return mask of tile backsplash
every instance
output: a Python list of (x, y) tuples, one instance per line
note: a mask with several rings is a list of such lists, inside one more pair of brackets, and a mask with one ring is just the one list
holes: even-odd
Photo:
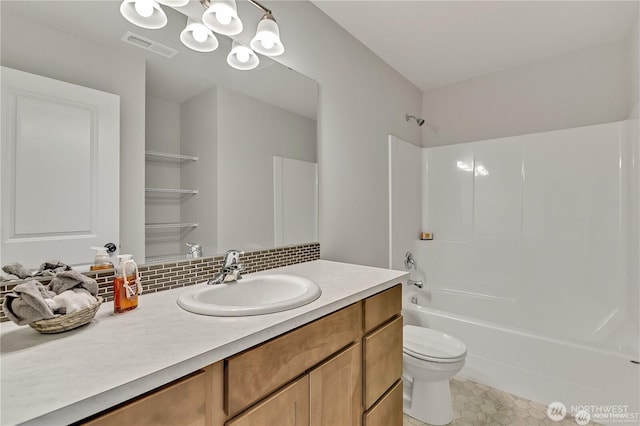
[[(139, 267), (144, 294), (157, 292), (192, 285), (210, 279), (221, 269), (223, 256), (217, 256), (175, 261), (168, 261), (146, 264)], [(300, 263), (316, 260), (320, 258), (320, 243), (307, 244), (246, 252), (239, 258), (245, 267), (244, 273), (249, 273)], [(115, 271), (111, 269), (103, 271), (88, 272), (84, 274), (95, 279), (99, 287), (98, 294), (108, 301), (113, 300), (112, 285)], [(18, 284), (25, 281), (12, 281), (10, 282), (0, 282), (0, 305), (4, 300), (4, 296)], [(0, 307), (0, 322), (9, 321)]]

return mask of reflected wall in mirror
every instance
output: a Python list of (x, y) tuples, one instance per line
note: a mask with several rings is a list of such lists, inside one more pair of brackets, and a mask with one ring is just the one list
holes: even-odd
[[(215, 52), (202, 53), (189, 50), (178, 39), (188, 19), (176, 10), (162, 6), (168, 17), (168, 25), (159, 31), (135, 27), (120, 15), (118, 1), (1, 1), (1, 65), (34, 74), (120, 96), (120, 213), (120, 240), (122, 251), (129, 251), (150, 261), (187, 255), (186, 242), (202, 244), (205, 257), (232, 249), (255, 249), (317, 241), (317, 207), (316, 133), (317, 85), (314, 81), (261, 55), (259, 68), (249, 71), (237, 71), (226, 64), (226, 56), (231, 47), (231, 39), (218, 35), (219, 47)], [(19, 260), (5, 249), (0, 254), (0, 265)], [(141, 221), (134, 221), (142, 207), (144, 211), (145, 231), (140, 231)], [(91, 262), (93, 255), (87, 244), (86, 263)], [(51, 258), (65, 259), (65, 253), (51, 253)], [(167, 156), (152, 154), (158, 152), (185, 156)], [(101, 174), (113, 174), (115, 170), (100, 170)], [(192, 1), (188, 8), (202, 7)]]

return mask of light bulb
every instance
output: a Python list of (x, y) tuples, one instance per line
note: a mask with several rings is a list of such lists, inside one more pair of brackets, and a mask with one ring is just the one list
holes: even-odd
[(137, 13), (141, 16), (145, 18), (146, 18), (150, 17), (153, 13), (154, 9), (153, 4), (151, 0), (139, 0), (135, 1), (134, 7)]
[(192, 32), (193, 37), (197, 42), (202, 43), (206, 41), (208, 37), (208, 34), (205, 28), (204, 28), (200, 25), (195, 25)]
[(275, 43), (275, 41), (270, 37), (265, 37), (265, 38), (261, 40), (261, 42), (262, 46), (266, 49), (272, 49)]
[(248, 62), (250, 56), (249, 52), (245, 49), (241, 49), (236, 52), (236, 57), (239, 62), (244, 63)]
[(231, 22), (232, 18), (232, 16), (228, 9), (221, 9), (216, 12), (216, 19), (223, 25), (227, 25)]

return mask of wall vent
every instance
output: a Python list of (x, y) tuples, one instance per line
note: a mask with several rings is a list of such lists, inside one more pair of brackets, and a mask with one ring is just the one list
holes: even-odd
[(176, 55), (178, 51), (172, 48), (139, 35), (128, 31), (124, 35), (121, 40), (128, 43), (140, 48), (144, 49), (168, 58), (171, 58)]

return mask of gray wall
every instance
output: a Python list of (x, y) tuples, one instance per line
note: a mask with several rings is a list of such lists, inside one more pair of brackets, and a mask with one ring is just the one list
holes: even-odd
[[(404, 113), (419, 113), (422, 93), (308, 1), (265, 1), (277, 15), (287, 52), (277, 60), (318, 81), (320, 88), (320, 100), (318, 125), (319, 201), (320, 240), (323, 258), (385, 267), (388, 257), (388, 243), (387, 134), (392, 133), (419, 146), (421, 137), (418, 126), (404, 121)], [(122, 99), (121, 120), (121, 250), (133, 253), (137, 259), (144, 259), (144, 119), (145, 107), (144, 60), (96, 53), (90, 44), (52, 31), (45, 37), (41, 32), (31, 31), (25, 22), (3, 19), (3, 58), (11, 58), (5, 65), (121, 95)], [(248, 16), (259, 15), (249, 6)], [(251, 38), (251, 30), (242, 35)], [(37, 67), (29, 69), (29, 65), (37, 63)]]
[(638, 106), (640, 95), (640, 21), (637, 20), (632, 30), (628, 45), (628, 53), (630, 60), (630, 101), (629, 99), (630, 118), (638, 118), (639, 116)]
[(316, 122), (312, 120), (223, 87), (218, 87), (218, 168), (218, 249), (236, 248), (241, 249), (269, 248), (274, 246), (274, 194), (273, 155), (311, 162), (316, 162)]
[(217, 238), (217, 172), (216, 167), (218, 159), (217, 138), (217, 88), (212, 88), (181, 104), (181, 153), (187, 155), (198, 156), (199, 160), (194, 162), (190, 161), (181, 164), (181, 185), (186, 188), (199, 189), (199, 194), (185, 198), (181, 205), (181, 222), (199, 222), (198, 227), (183, 235), (181, 243), (183, 253), (187, 241), (201, 244), (205, 255), (209, 255), (213, 252), (217, 252), (216, 242)]
[[(144, 176), (145, 104), (145, 61), (138, 57), (126, 56), (118, 52), (111, 52), (106, 48), (41, 26), (37, 27), (18, 16), (2, 13), (1, 62), (4, 66), (119, 95), (121, 100), (120, 109), (120, 252), (133, 254), (141, 263), (145, 257), (144, 236)], [(107, 171), (107, 173), (116, 173), (119, 171)], [(86, 259), (90, 262), (90, 253)]]
[[(319, 207), (319, 237), (321, 245), (321, 258), (384, 267), (388, 264), (389, 239), (388, 190), (388, 134), (393, 134), (417, 145), (422, 141), (417, 124), (405, 122), (404, 113), (420, 114), (422, 93), (414, 86), (308, 1), (264, 1), (277, 18), (286, 50), (278, 61), (316, 80), (320, 85), (318, 123)], [(247, 28), (252, 24), (245, 22)]]
[(530, 64), (428, 91), (423, 94), (422, 113), (427, 123), (423, 127), (422, 143), (427, 147), (495, 138), (596, 124), (626, 119), (629, 113), (630, 96), (631, 92), (629, 40), (612, 43), (571, 52), (565, 55), (550, 58)]

